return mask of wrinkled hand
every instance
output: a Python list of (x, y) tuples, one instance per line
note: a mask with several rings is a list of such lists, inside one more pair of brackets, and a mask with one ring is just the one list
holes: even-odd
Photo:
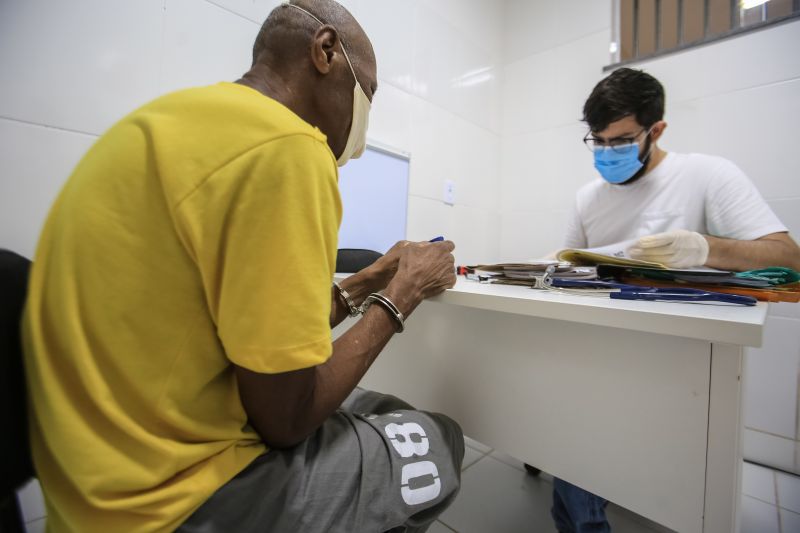
[(397, 249), (398, 257), (396, 274), (387, 288), (387, 293), (391, 293), (405, 300), (413, 308), (422, 300), (434, 296), (455, 285), (456, 281), (455, 266), (455, 260), (452, 252), (456, 246), (450, 240), (432, 243), (427, 242), (413, 243), (407, 243)]
[(371, 276), (375, 283), (375, 290), (380, 290), (386, 287), (393, 278), (397, 272), (399, 260), (402, 254), (402, 250), (413, 243), (405, 240), (398, 242), (391, 248), (385, 254), (369, 267)]
[(673, 268), (682, 268), (702, 266), (708, 261), (709, 245), (704, 236), (696, 232), (685, 230), (678, 230), (642, 237), (627, 252), (633, 258), (648, 261), (657, 262)]

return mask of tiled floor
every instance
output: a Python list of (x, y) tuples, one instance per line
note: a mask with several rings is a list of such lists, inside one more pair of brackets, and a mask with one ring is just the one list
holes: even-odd
[[(463, 468), (461, 493), (454, 503), (428, 531), (432, 533), (556, 533), (549, 514), (553, 478), (544, 472), (536, 477), (527, 474), (521, 462), (470, 439), (466, 439), (466, 451)], [(800, 533), (800, 477), (773, 470), (745, 462), (742, 483), (742, 533)], [(639, 533), (664, 532), (668, 530), (626, 510), (610, 504), (608, 514), (614, 533)], [(44, 509), (36, 483), (25, 488), (20, 494), (28, 531), (32, 533), (45, 532)]]
[[(544, 473), (537, 477), (527, 474), (521, 462), (507, 455), (500, 453), (468, 438), (462, 477), (462, 489), (458, 498), (429, 531), (435, 533), (556, 533), (549, 514), (552, 486), (552, 477)], [(800, 533), (800, 478), (745, 462), (742, 483), (742, 533)], [(609, 520), (615, 533), (637, 533), (664, 532), (669, 530), (631, 512), (610, 504), (608, 510)]]

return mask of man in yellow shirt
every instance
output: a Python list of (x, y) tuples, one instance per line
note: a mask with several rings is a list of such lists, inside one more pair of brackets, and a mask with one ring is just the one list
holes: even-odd
[[(34, 261), (23, 328), (31, 414), (32, 452), (48, 508), (48, 527), (54, 531), (302, 531), (363, 532), (424, 530), (457, 494), (464, 439), (456, 423), (441, 415), (416, 411), (399, 399), (356, 389), (356, 385), (393, 334), (403, 329), (403, 321), (421, 301), (454, 285), (453, 243), (399, 243), (376, 263), (332, 288), (341, 207), (336, 168), (364, 150), (368, 109), (377, 86), (376, 61), (369, 40), (351, 14), (331, 0), (297, 0), (273, 10), (255, 42), (253, 67), (239, 81), (183, 91), (162, 97), (129, 114), (102, 136), (79, 163), (50, 212)], [(359, 311), (364, 315), (347, 333), (332, 343), (331, 327)]]

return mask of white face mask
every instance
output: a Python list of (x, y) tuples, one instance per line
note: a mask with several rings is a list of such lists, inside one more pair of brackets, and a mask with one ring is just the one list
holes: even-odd
[(366, 146), (366, 138), (368, 126), (368, 120), (371, 103), (362, 88), (355, 75), (354, 70), (344, 47), (342, 47), (343, 51), (355, 80), (355, 84), (353, 94), (353, 110), (351, 126), (345, 148), (343, 152), (339, 157), (337, 161), (338, 166), (344, 166), (351, 159), (358, 159), (363, 153)]
[[(344, 150), (337, 160), (338, 166), (343, 166), (351, 159), (357, 159), (362, 155), (366, 147), (366, 137), (368, 126), (368, 119), (371, 103), (357, 79), (354, 69), (343, 44), (342, 49), (355, 81), (353, 93), (353, 110), (351, 126)], [(303, 12), (315, 19), (318, 23), (323, 24), (321, 20), (311, 13), (304, 9), (296, 5), (287, 2), (284, 5), (290, 6)]]

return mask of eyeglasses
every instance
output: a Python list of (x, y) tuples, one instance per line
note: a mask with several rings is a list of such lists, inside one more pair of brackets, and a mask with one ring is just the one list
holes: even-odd
[(645, 133), (649, 134), (652, 129), (643, 128), (641, 131), (632, 137), (618, 137), (607, 141), (594, 137), (591, 131), (583, 138), (583, 142), (591, 152), (595, 152), (597, 148), (602, 148), (609, 147), (615, 152), (620, 153), (624, 153), (630, 150), (638, 137)]

